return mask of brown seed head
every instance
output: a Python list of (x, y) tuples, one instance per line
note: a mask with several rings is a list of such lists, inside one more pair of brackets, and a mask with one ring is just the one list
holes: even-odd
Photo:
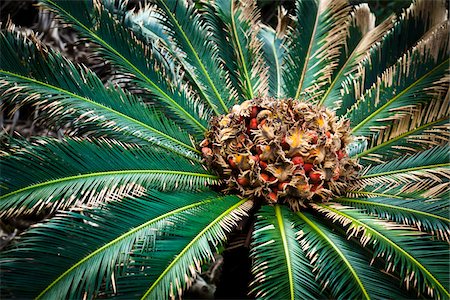
[(201, 144), (203, 154), (208, 166), (219, 174), (226, 184), (225, 191), (236, 191), (243, 196), (253, 198), (254, 200), (263, 199), (268, 203), (288, 202), (294, 210), (298, 210), (306, 203), (312, 201), (326, 201), (334, 194), (340, 194), (350, 180), (354, 179), (360, 167), (355, 160), (350, 159), (346, 152), (346, 146), (351, 140), (349, 122), (343, 119), (338, 119), (331, 110), (308, 103), (289, 99), (257, 98), (234, 106), (229, 114), (213, 118), (205, 139)]

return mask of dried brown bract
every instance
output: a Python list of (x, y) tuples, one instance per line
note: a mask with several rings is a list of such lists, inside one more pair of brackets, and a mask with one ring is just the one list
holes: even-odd
[(299, 210), (307, 201), (326, 201), (334, 194), (340, 194), (345, 188), (348, 182), (354, 179), (360, 167), (355, 160), (349, 158), (345, 149), (351, 139), (348, 120), (338, 119), (332, 111), (323, 107), (291, 99), (278, 100), (271, 98), (257, 98), (234, 106), (229, 114), (213, 118), (205, 139), (200, 145), (205, 159), (211, 169), (215, 170), (224, 180), (227, 186), (225, 191), (236, 191), (245, 197), (249, 197), (255, 200), (262, 199), (269, 203), (288, 202), (294, 210)]

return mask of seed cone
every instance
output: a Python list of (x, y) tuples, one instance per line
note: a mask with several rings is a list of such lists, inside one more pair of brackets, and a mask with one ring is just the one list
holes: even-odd
[(333, 194), (338, 195), (343, 191), (350, 180), (354, 179), (360, 167), (355, 160), (349, 158), (345, 149), (351, 140), (349, 122), (343, 119), (337, 119), (335, 113), (323, 107), (291, 99), (256, 98), (233, 107), (231, 113), (213, 118), (205, 139), (200, 145), (205, 159), (209, 167), (217, 172), (225, 182), (225, 192), (236, 191), (243, 196), (253, 198), (254, 200), (263, 199), (268, 203), (288, 202), (294, 210), (298, 210), (310, 201), (327, 201)]

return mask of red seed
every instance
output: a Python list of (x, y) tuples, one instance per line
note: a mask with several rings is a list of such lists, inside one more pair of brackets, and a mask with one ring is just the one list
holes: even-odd
[(321, 174), (322, 173), (313, 171), (309, 173), (310, 181), (313, 182), (319, 182), (321, 179)]
[(258, 127), (258, 122), (256, 118), (252, 118), (250, 121), (249, 128), (252, 129), (257, 129)]
[(251, 154), (250, 159), (256, 161), (254, 162), (258, 162), (260, 158), (259, 159), (259, 155), (252, 155)]
[(231, 158), (229, 159), (228, 160), (228, 161), (230, 165), (232, 168), (236, 168), (236, 164), (234, 160)]
[(330, 138), (331, 137), (331, 133), (328, 131), (324, 134), (328, 137), (326, 138)]
[(293, 161), (294, 165), (303, 165), (304, 163), (304, 161), (302, 157), (300, 156), (296, 156), (292, 158), (292, 163)]
[(313, 164), (307, 163), (303, 165), (304, 171), (306, 172), (310, 172), (312, 170), (313, 166)]
[(264, 119), (260, 122), (261, 126), (265, 124), (266, 124), (266, 120)]
[(342, 150), (338, 150), (336, 153), (339, 160), (340, 160), (345, 157), (345, 154)]
[(264, 161), (260, 161), (259, 164), (262, 169), (268, 168), (267, 167), (267, 163)]
[(261, 173), (260, 176), (261, 180), (265, 182), (269, 181), (269, 175), (265, 173)]
[(259, 112), (258, 107), (254, 106), (251, 108), (251, 118), (256, 118), (256, 117), (258, 113)]
[(278, 183), (278, 189), (283, 191), (288, 184), (288, 182), (282, 182)]
[(337, 174), (336, 174), (331, 178), (335, 181), (338, 180), (340, 176), (338, 172)]
[(270, 176), (269, 179), (270, 182), (272, 182), (276, 180), (276, 177), (272, 176)]
[(319, 187), (319, 184), (315, 184), (311, 186), (310, 190), (311, 192), (315, 192)]
[(201, 150), (204, 156), (212, 156), (213, 154), (211, 148), (205, 147), (204, 146)]
[(247, 186), (249, 182), (247, 178), (243, 177), (241, 177), (237, 179), (237, 182), (242, 186)]
[(272, 202), (277, 202), (278, 198), (277, 194), (273, 192), (270, 192), (268, 195), (268, 196)]
[(272, 191), (275, 193), (276, 193), (280, 190), (279, 189), (275, 187), (271, 189), (273, 190)]
[(312, 143), (315, 144), (316, 144), (318, 140), (318, 136), (317, 135), (313, 135), (315, 136), (312, 136)]

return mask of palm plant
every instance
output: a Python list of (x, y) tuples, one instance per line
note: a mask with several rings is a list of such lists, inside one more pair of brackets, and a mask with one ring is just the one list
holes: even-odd
[(392, 16), (377, 26), (367, 5), (350, 6), (345, 0), (296, 0), (295, 16), (288, 16), (281, 10), (276, 31), (260, 22), (257, 6), (250, 0), (197, 1), (195, 5), (179, 1), (157, 0), (134, 12), (126, 12), (123, 5), (114, 6), (113, 2), (46, 0), (41, 2), (94, 46), (96, 53), (111, 64), (115, 75), (105, 84), (87, 67), (76, 65), (32, 38), (25, 38), (9, 27), (1, 33), (0, 88), (3, 102), (16, 109), (26, 104), (40, 105), (42, 123), (51, 126), (71, 125), (64, 140), (37, 138), (30, 142), (14, 140), (2, 156), (1, 215), (3, 220), (45, 212), (51, 217), (27, 230), (1, 253), (1, 293), (6, 297), (58, 299), (108, 297), (164, 299), (181, 296), (203, 263), (209, 260), (246, 215), (255, 216), (250, 244), (253, 280), (248, 291), (252, 296), (267, 299), (340, 298), (449, 298), (449, 242), (448, 189), (450, 174), (448, 158), (449, 96), (448, 20), (444, 1), (417, 0), (399, 17)]

